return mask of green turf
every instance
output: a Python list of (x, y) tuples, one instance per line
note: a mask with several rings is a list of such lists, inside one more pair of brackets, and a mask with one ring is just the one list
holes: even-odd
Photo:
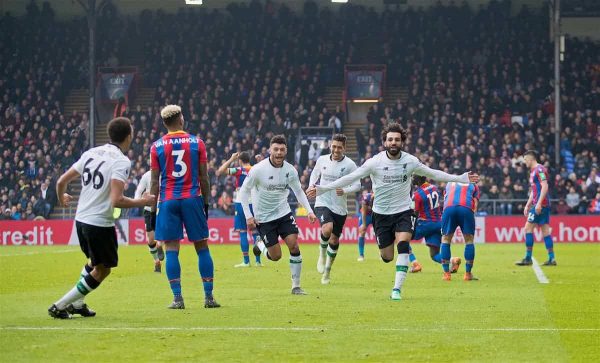
[[(378, 261), (375, 246), (368, 246), (366, 262), (357, 263), (355, 245), (342, 245), (332, 272), (332, 285), (322, 286), (316, 268), (317, 245), (302, 245), (304, 264), (302, 284), (310, 296), (290, 296), (290, 274), (287, 259), (258, 268), (234, 269), (240, 258), (237, 246), (214, 246), (212, 252), (216, 264), (215, 295), (223, 308), (210, 310), (203, 308), (202, 288), (192, 247), (186, 245), (182, 253), (182, 283), (187, 309), (183, 311), (166, 310), (171, 298), (166, 276), (153, 273), (151, 259), (145, 247), (124, 247), (120, 249), (120, 265), (100, 288), (86, 298), (89, 305), (98, 311), (98, 317), (65, 321), (53, 320), (46, 313), (48, 306), (74, 285), (83, 262), (82, 254), (72, 247), (0, 247), (0, 361), (254, 361), (510, 361), (597, 361), (600, 355), (600, 245), (586, 244), (556, 246), (558, 267), (543, 268), (550, 281), (547, 285), (539, 284), (531, 267), (516, 268), (512, 263), (523, 256), (523, 245), (478, 245), (474, 273), (482, 279), (477, 282), (462, 282), (462, 269), (450, 283), (441, 281), (441, 268), (429, 260), (425, 246), (413, 247), (425, 269), (422, 273), (408, 276), (400, 302), (391, 302), (388, 296), (393, 283), (394, 265)], [(534, 252), (540, 262), (545, 259), (543, 246), (537, 244)], [(454, 255), (462, 255), (463, 246), (453, 246)], [(42, 330), (25, 330), (17, 328), (37, 328)]]

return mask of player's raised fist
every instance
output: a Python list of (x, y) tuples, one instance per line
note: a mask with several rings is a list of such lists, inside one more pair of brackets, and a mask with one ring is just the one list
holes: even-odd
[(470, 171), (467, 173), (470, 183), (478, 183), (480, 178), (478, 173), (473, 172)]
[(316, 222), (317, 218), (315, 214), (314, 213), (310, 213), (309, 215), (308, 213), (308, 218), (310, 223), (313, 224)]
[(240, 153), (238, 152), (234, 152), (236, 153), (233, 153), (230, 159), (231, 160), (233, 161), (238, 160), (239, 156)]

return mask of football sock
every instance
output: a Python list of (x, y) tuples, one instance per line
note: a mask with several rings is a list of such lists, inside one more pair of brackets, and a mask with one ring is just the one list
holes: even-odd
[(365, 241), (365, 237), (361, 236), (359, 236), (358, 241), (358, 246), (359, 256), (364, 256)]
[(181, 299), (182, 295), (181, 290), (181, 269), (178, 256), (180, 251), (172, 250), (166, 250), (166, 273), (173, 295), (176, 300)]
[(272, 260), (269, 255), (268, 253), (268, 249), (262, 240), (258, 240), (260, 241), (256, 242), (256, 246), (260, 249), (261, 253), (265, 255), (268, 258), (266, 259)]
[(325, 270), (328, 271), (330, 270), (333, 263), (337, 255), (338, 247), (339, 249), (339, 244), (337, 245), (329, 244), (327, 248), (327, 256), (325, 266)]
[(198, 268), (202, 279), (205, 297), (212, 297), (213, 287), (214, 272), (214, 268), (213, 261), (208, 248), (198, 250)]
[[(90, 274), (93, 269), (92, 267), (87, 264), (85, 264), (81, 271), (80, 275), (80, 279)], [(83, 306), (84, 302), (84, 300), (85, 299), (81, 298), (72, 303), (75, 308), (79, 308)]]
[(290, 253), (290, 267), (292, 283), (292, 288), (299, 287), (300, 287), (300, 280), (302, 265), (302, 257), (299, 251), (298, 253), (294, 254)]
[[(259, 234), (258, 233), (253, 233), (252, 235), (254, 245), (255, 243), (261, 239)], [(256, 256), (255, 257), (255, 262), (257, 263), (261, 263), (261, 259), (260, 255)]]
[(549, 260), (553, 260), (556, 258), (555, 257), (553, 249), (553, 241), (552, 236), (549, 235), (544, 237), (544, 241), (548, 254), (548, 258)]
[(434, 261), (441, 264), (442, 262), (442, 257), (441, 252), (431, 257), (433, 261)]
[(157, 254), (158, 248), (156, 243), (155, 241), (154, 245), (148, 245), (149, 251), (151, 255), (152, 256), (154, 261), (158, 260), (158, 258)]
[(444, 272), (449, 272), (449, 263), (451, 258), (451, 254), (450, 243), (442, 243), (441, 246), (441, 253), (440, 251), (441, 257), (441, 262)]
[(320, 257), (324, 259), (326, 258), (328, 243), (330, 237), (325, 237), (321, 232), (320, 241)]
[(88, 294), (99, 286), (100, 282), (96, 281), (92, 275), (88, 274), (80, 279), (76, 285), (69, 291), (59, 300), (55, 304), (57, 308), (63, 310), (70, 304), (78, 300), (82, 299)]
[(397, 257), (396, 264), (396, 271), (395, 276), (394, 289), (400, 290), (405, 280), (408, 269), (409, 262), (409, 258), (408, 254), (404, 253), (400, 253)]
[(533, 233), (526, 233), (525, 237), (526, 253), (525, 259), (531, 260), (532, 256), (532, 252), (534, 244), (534, 238)]
[(464, 254), (465, 262), (465, 269), (467, 273), (472, 271), (471, 270), (474, 262), (475, 254), (475, 247), (473, 243), (467, 243), (465, 246)]
[(248, 236), (246, 231), (241, 231), (240, 234), (240, 245), (243, 256), (243, 261), (245, 264), (249, 264), (249, 256), (248, 251), (249, 253), (249, 247)]

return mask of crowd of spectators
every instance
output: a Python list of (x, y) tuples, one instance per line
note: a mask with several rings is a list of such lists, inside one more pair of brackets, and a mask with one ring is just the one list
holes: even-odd
[[(308, 148), (295, 149), (299, 127), (328, 126), (340, 129), (345, 116), (340, 104), (329, 109), (323, 100), (327, 86), (343, 84), (343, 65), (364, 60), (362, 52), (376, 45), (370, 61), (387, 65), (388, 84), (408, 88), (408, 98), (374, 104), (367, 117), (367, 127), (358, 130), (360, 163), (381, 149), (379, 132), (386, 123), (396, 120), (410, 131), (407, 149), (430, 165), (453, 173), (471, 169), (482, 174), (482, 199), (527, 199), (528, 173), (520, 157), (529, 148), (541, 151), (541, 161), (550, 171), (551, 198), (562, 200), (554, 204), (557, 213), (592, 213), (598, 209), (600, 176), (598, 169), (600, 150), (600, 53), (598, 44), (569, 38), (561, 85), (563, 108), (561, 154), (572, 153), (575, 165), (554, 164), (552, 64), (552, 43), (548, 41), (545, 9), (533, 10), (525, 8), (517, 15), (510, 15), (510, 4), (493, 2), (478, 9), (461, 6), (436, 6), (429, 9), (390, 10), (381, 14), (359, 6), (346, 5), (335, 11), (307, 2), (302, 13), (294, 13), (283, 4), (267, 3), (230, 4), (225, 11), (183, 9), (176, 14), (145, 10), (135, 19), (111, 15), (109, 21), (144, 42), (144, 84), (155, 89), (154, 105), (144, 108), (133, 103), (123, 111), (134, 122), (135, 138), (128, 155), (132, 161), (132, 173), (126, 192), (132, 195), (138, 180), (148, 168), (150, 143), (164, 133), (160, 118), (160, 107), (170, 103), (181, 104), (189, 131), (200, 135), (206, 141), (211, 181), (211, 214), (219, 216), (233, 214), (234, 183), (231, 177), (216, 178), (214, 171), (235, 151), (249, 151), (266, 156), (270, 135), (284, 133), (289, 139), (288, 161), (296, 165), (305, 188), (316, 157)], [(27, 213), (23, 203), (29, 197), (34, 210), (42, 181), (52, 189), (56, 177), (86, 146), (87, 121), (84, 114), (62, 115), (64, 92), (85, 82), (85, 22), (81, 19), (59, 24), (49, 16), (39, 16), (40, 27), (27, 27), (28, 21), (5, 16), (0, 21), (3, 32), (0, 84), (1, 160), (0, 193), (2, 210), (16, 207), (22, 218)], [(481, 203), (483, 213), (511, 214), (522, 213), (523, 202)], [(118, 50), (127, 47), (127, 41), (114, 34), (114, 48), (100, 40), (100, 54), (109, 62)], [(47, 216), (55, 201), (49, 201), (41, 210)], [(44, 5), (41, 13), (52, 10)]]
[[(55, 20), (53, 10), (48, 1), (39, 6), (34, 0), (27, 5), (27, 14), (22, 17), (14, 17), (7, 13), (0, 18), (0, 219), (26, 220), (49, 217), (56, 204), (55, 185), (57, 177), (75, 161), (88, 146), (88, 118), (85, 112), (64, 113), (64, 102), (69, 89), (84, 87), (87, 79), (87, 27), (85, 18), (75, 19), (67, 22)], [(108, 31), (99, 41), (98, 57), (101, 63), (109, 54), (108, 39), (114, 36), (106, 24), (100, 29)]]

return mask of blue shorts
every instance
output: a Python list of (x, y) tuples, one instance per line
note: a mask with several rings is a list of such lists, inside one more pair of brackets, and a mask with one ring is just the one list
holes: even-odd
[(428, 246), (440, 247), (441, 243), (441, 231), (442, 223), (439, 221), (430, 221), (418, 220), (413, 238), (413, 240), (419, 240), (425, 237), (425, 241)]
[(536, 224), (540, 225), (549, 224), (550, 212), (550, 208), (548, 207), (543, 207), (540, 214), (539, 215), (535, 213), (535, 207), (534, 207), (530, 209), (530, 210), (527, 217), (527, 222)]
[[(235, 204), (234, 202), (235, 208), (234, 225), (234, 229), (237, 231), (243, 231), (247, 230), (246, 217), (244, 213), (242, 204), (237, 202)], [(250, 209), (253, 215), (253, 209), (251, 203), (250, 205)]]
[(475, 231), (475, 217), (473, 212), (471, 209), (461, 206), (452, 206), (444, 209), (442, 216), (442, 234), (445, 235), (453, 234), (458, 226), (460, 227), (463, 234), (474, 235)]
[(208, 238), (208, 230), (207, 219), (204, 210), (204, 201), (202, 195), (194, 198), (172, 200), (162, 201), (158, 203), (155, 235), (155, 239), (161, 241), (166, 241), (179, 240), (183, 239), (183, 225), (185, 227), (189, 241), (198, 241)]
[[(372, 225), (372, 214), (367, 214), (366, 217), (366, 223), (365, 227), (367, 227), (370, 225)], [(360, 214), (359, 217), (358, 221), (358, 225), (359, 227), (363, 225), (362, 214)]]

